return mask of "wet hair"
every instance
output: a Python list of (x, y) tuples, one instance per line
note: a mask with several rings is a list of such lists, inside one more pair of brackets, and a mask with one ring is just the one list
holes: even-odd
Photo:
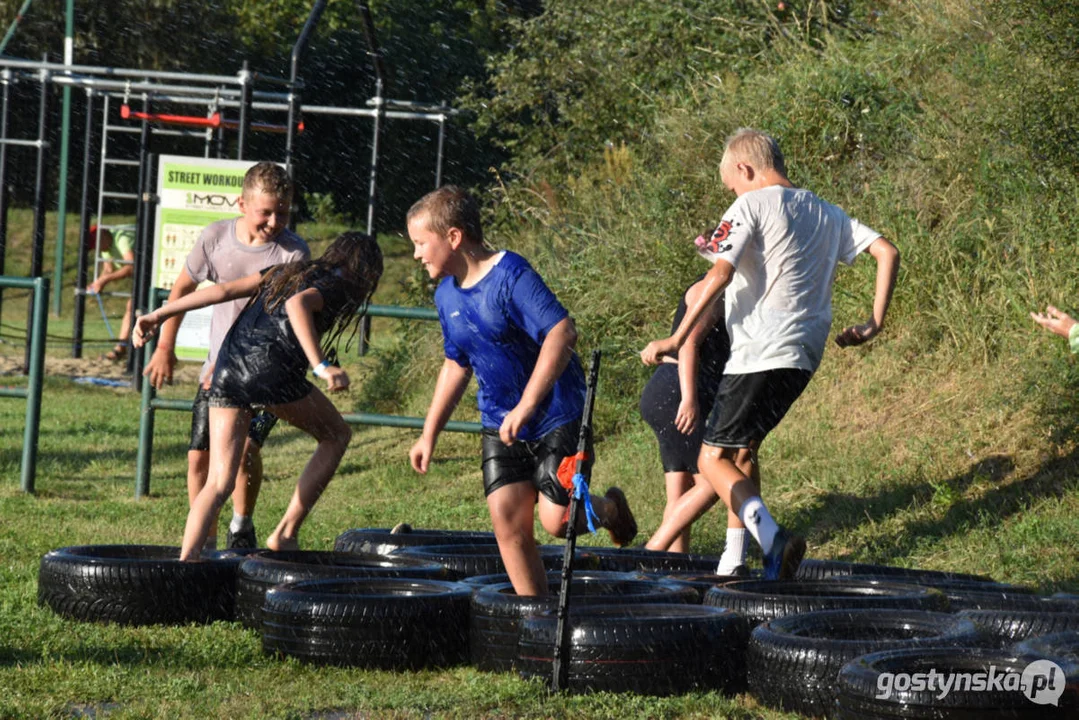
[(265, 273), (260, 283), (257, 297), (261, 297), (267, 312), (272, 312), (307, 285), (318, 274), (333, 273), (339, 282), (345, 283), (348, 302), (324, 334), (322, 344), (324, 352), (337, 344), (341, 336), (348, 331), (347, 349), (358, 332), (359, 323), (383, 273), (383, 258), (381, 250), (373, 236), (358, 232), (346, 232), (337, 237), (318, 259), (288, 263), (275, 266)]
[(483, 244), (483, 232), (481, 223), (479, 202), (469, 192), (457, 186), (445, 185), (427, 194), (413, 204), (406, 215), (406, 222), (410, 222), (421, 216), (426, 216), (427, 229), (443, 238), (451, 228), (458, 228), (466, 240), (481, 245)]
[(274, 162), (262, 161), (249, 168), (245, 174), (242, 189), (243, 197), (249, 197), (253, 193), (260, 190), (264, 193), (280, 200), (291, 201), (293, 193), (293, 185), (284, 168)]
[(786, 176), (785, 161), (777, 141), (772, 137), (760, 131), (748, 128), (739, 128), (727, 140), (720, 167), (742, 159), (759, 171), (772, 169)]

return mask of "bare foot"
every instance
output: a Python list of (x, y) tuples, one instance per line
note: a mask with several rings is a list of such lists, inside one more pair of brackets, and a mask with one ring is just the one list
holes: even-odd
[(297, 538), (286, 538), (273, 534), (267, 538), (266, 545), (270, 550), (277, 551), (296, 551), (300, 549), (299, 543)]

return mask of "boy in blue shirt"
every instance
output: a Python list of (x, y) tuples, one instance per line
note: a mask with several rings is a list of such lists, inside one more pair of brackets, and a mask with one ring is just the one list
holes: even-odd
[[(432, 278), (442, 278), (434, 296), (443, 332), (445, 357), (421, 436), (409, 452), (412, 468), (426, 474), (438, 438), (474, 373), (479, 384), (478, 402), (482, 417), (483, 477), (486, 497), (502, 559), (517, 595), (538, 595), (547, 593), (546, 574), (533, 536), (533, 506), (538, 504), (541, 524), (552, 536), (565, 537), (570, 497), (556, 475), (562, 460), (575, 454), (585, 395), (584, 373), (573, 349), (578, 337), (572, 318), (524, 258), (509, 251), (495, 251), (484, 245), (478, 202), (469, 194), (453, 186), (444, 186), (419, 199), (407, 213), (408, 234), (414, 245), (414, 255)], [(636, 536), (637, 526), (622, 491), (612, 486), (603, 497), (590, 498), (601, 525), (608, 529), (616, 546), (626, 545)]]

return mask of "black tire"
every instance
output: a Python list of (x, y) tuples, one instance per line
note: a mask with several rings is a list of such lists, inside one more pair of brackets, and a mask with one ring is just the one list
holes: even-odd
[(721, 586), (729, 582), (735, 582), (750, 579), (744, 576), (688, 573), (641, 572), (635, 575), (638, 579), (649, 580), (668, 580), (693, 587), (698, 592), (698, 602), (703, 602), (704, 595), (713, 587)]
[(45, 554), (40, 563), (38, 582), (38, 602), (59, 614), (76, 620), (135, 625), (204, 623), (233, 619), (238, 559), (217, 559), (212, 555), (198, 562), (180, 562), (178, 547), (138, 545), (68, 546)]
[(1018, 643), (1012, 648), (1016, 655), (1033, 660), (1043, 658), (1052, 660), (1062, 667), (1073, 666), (1072, 674), (1079, 671), (1079, 631), (1074, 630), (1031, 637)]
[(857, 575), (855, 576), (834, 576), (827, 578), (841, 581), (854, 577), (861, 579), (912, 584), (939, 590), (948, 598), (950, 611), (955, 612), (966, 609), (989, 609), (1008, 610), (1036, 609), (1045, 600), (1036, 595), (1034, 590), (1026, 587), (987, 581), (925, 577), (921, 579), (882, 575)]
[[(512, 670), (516, 661), (520, 619), (530, 615), (557, 608), (558, 592), (543, 596), (517, 596), (509, 583), (484, 586), (474, 594), (471, 604), (470, 635), (471, 664), (482, 670), (507, 672)], [(603, 604), (695, 603), (695, 591), (689, 587), (670, 583), (633, 580), (596, 580), (575, 576), (570, 587), (571, 606)]]
[(304, 581), (275, 586), (267, 592), (263, 610), (262, 642), (266, 654), (290, 656), (314, 664), (400, 670), (451, 666), (467, 661), (469, 588), (451, 581), (387, 579), (329, 579)]
[[(643, 604), (639, 605), (600, 605), (571, 608), (568, 620), (571, 640), (567, 662), (568, 677), (567, 690), (574, 692), (630, 692), (652, 695), (667, 695), (700, 690), (719, 690), (733, 695), (744, 686), (743, 659), (749, 629), (743, 618), (730, 611), (696, 605), (668, 604)], [(552, 680), (554, 647), (557, 638), (557, 611), (548, 611), (521, 620), (517, 664), (522, 677)]]
[(714, 572), (720, 560), (719, 556), (711, 556), (672, 552), (652, 551), (636, 548), (588, 547), (580, 548), (599, 557), (599, 569), (606, 571), (632, 572), (697, 573), (701, 574)]
[(804, 559), (800, 565), (796, 574), (796, 579), (815, 580), (838, 576), (886, 576), (897, 582), (916, 582), (923, 581), (929, 583), (934, 580), (962, 580), (978, 582), (994, 582), (991, 578), (980, 575), (905, 568), (893, 566), (820, 559)]
[(770, 707), (811, 716), (828, 715), (836, 702), (836, 676), (844, 664), (864, 654), (889, 649), (942, 646), (975, 646), (980, 637), (972, 621), (951, 614), (920, 611), (871, 609), (867, 610), (829, 610), (787, 616), (763, 623), (754, 629), (750, 638), (747, 656), (747, 678), (749, 692)]
[(449, 580), (451, 574), (440, 564), (412, 558), (315, 551), (264, 551), (243, 561), (238, 570), (236, 585), (236, 618), (246, 627), (259, 630), (262, 621), (261, 612), (266, 592), (275, 585), (306, 580), (329, 578), (403, 578)]
[[(457, 545), (434, 545), (403, 548), (395, 552), (391, 557), (411, 557), (440, 563), (448, 569), (455, 580), (480, 575), (487, 575), (506, 572), (497, 544), (485, 544), (477, 545), (459, 544)], [(563, 546), (541, 545), (539, 549), (541, 560), (548, 571), (562, 568), (563, 554)], [(583, 570), (598, 570), (598, 558), (586, 552), (575, 552), (573, 568)]]
[[(838, 675), (836, 717), (845, 720), (891, 719), (918, 720), (990, 720), (1001, 718), (1012, 720), (1047, 720), (1051, 718), (1074, 718), (1076, 709), (1070, 697), (1061, 698), (1060, 706), (1033, 703), (1022, 691), (987, 689), (952, 689), (944, 695), (938, 686), (921, 690), (896, 688), (894, 684), (898, 675), (911, 676), (918, 674), (924, 679), (933, 671), (942, 676), (956, 678), (953, 682), (965, 682), (956, 676), (964, 674), (972, 678), (967, 683), (984, 673), (1021, 675), (1029, 663), (1006, 651), (985, 649), (918, 648), (877, 652), (862, 656), (845, 665)], [(892, 673), (892, 679), (882, 678), (885, 673)]]
[(993, 647), (1007, 647), (1025, 639), (1042, 635), (1079, 629), (1079, 604), (1042, 597), (1043, 609), (1039, 610), (964, 610), (957, 614), (972, 620), (982, 633), (986, 643)]
[(488, 544), (495, 544), (494, 534), (490, 532), (474, 531), (461, 531), (430, 529), (413, 529), (406, 532), (394, 533), (388, 528), (360, 528), (347, 530), (336, 538), (334, 550), (338, 552), (347, 552), (365, 555), (389, 555), (402, 548), (427, 545), (440, 545), (463, 544), (471, 545)]
[(753, 628), (763, 622), (788, 615), (824, 610), (874, 608), (939, 611), (947, 609), (947, 600), (941, 593), (920, 586), (876, 581), (863, 581), (853, 577), (845, 582), (834, 580), (804, 581), (759, 581), (753, 580), (733, 582), (707, 590), (702, 604), (730, 609), (743, 615)]
[[(630, 573), (611, 572), (591, 570), (573, 572), (573, 579), (582, 579), (606, 581), (641, 579)], [(457, 581), (463, 584), (471, 586), (477, 591), (481, 588), (490, 585), (510, 583), (509, 575), (505, 573), (496, 573), (488, 575), (472, 576)], [(561, 570), (548, 572), (547, 577), (548, 585), (554, 592), (560, 587), (561, 579)]]

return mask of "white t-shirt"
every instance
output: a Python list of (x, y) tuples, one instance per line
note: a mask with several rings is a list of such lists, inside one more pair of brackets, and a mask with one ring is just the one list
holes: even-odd
[(727, 326), (731, 341), (731, 352), (724, 374), (744, 374), (782, 368), (816, 370), (821, 360), (831, 326), (832, 287), (838, 262), (852, 264), (857, 255), (881, 235), (853, 219), (840, 208), (803, 189), (773, 186), (745, 193), (732, 204), (710, 238), (698, 238), (699, 253), (709, 261), (726, 260), (736, 269), (725, 294)]
[[(185, 266), (190, 276), (197, 284), (207, 280), (217, 283), (233, 281), (277, 264), (310, 259), (310, 251), (306, 243), (297, 235), (286, 228), (270, 243), (254, 246), (241, 243), (236, 234), (237, 217), (214, 222), (206, 227), (187, 257)], [(217, 355), (225, 336), (250, 298), (241, 298), (214, 305), (211, 317), (209, 354), (200, 372), (200, 380), (204, 380)]]

